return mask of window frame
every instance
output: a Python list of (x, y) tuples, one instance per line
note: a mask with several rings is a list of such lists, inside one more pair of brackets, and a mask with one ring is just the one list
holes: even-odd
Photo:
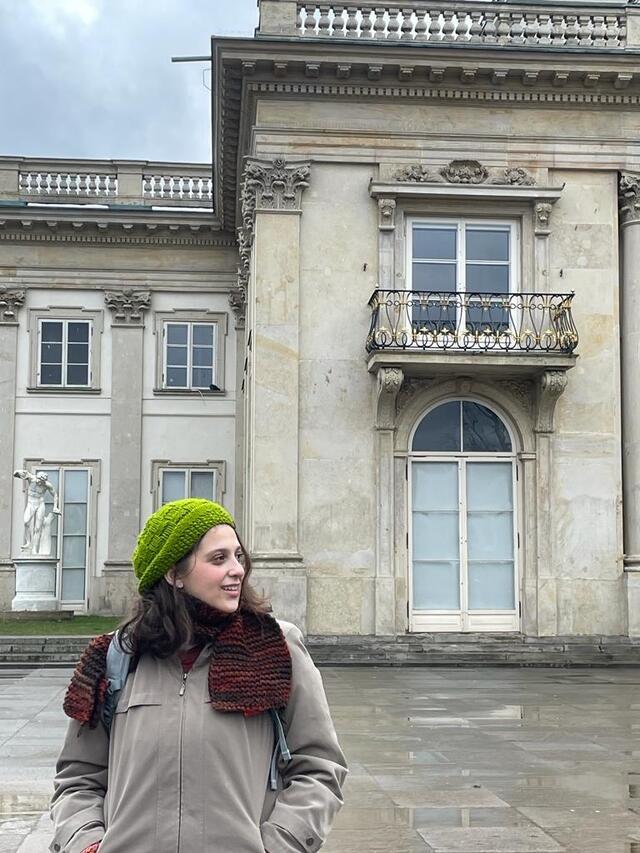
[[(213, 501), (220, 503), (224, 502), (226, 471), (226, 462), (222, 460), (209, 460), (194, 462), (180, 462), (164, 459), (156, 459), (151, 461), (151, 478), (150, 489), (153, 496), (153, 503), (154, 511), (162, 507), (163, 475), (165, 471), (183, 471), (188, 472), (190, 477), (193, 472), (214, 472), (214, 490)], [(189, 480), (189, 491), (191, 485)]]
[[(30, 356), (29, 383), (26, 389), (28, 393), (53, 394), (100, 394), (101, 350), (103, 327), (103, 311), (80, 308), (45, 308), (31, 308), (29, 314)], [(68, 324), (72, 322), (85, 322), (89, 324), (88, 385), (71, 385), (66, 383)], [(43, 322), (63, 322), (62, 385), (41, 385), (41, 346), (42, 326)]]
[[(90, 319), (82, 318), (51, 318), (39, 317), (38, 322), (38, 357), (36, 381), (39, 388), (48, 389), (82, 389), (91, 388), (92, 372), (92, 362), (93, 324)], [(61, 344), (62, 348), (61, 375), (61, 384), (42, 383), (42, 367), (43, 323), (60, 323), (62, 327), (62, 337)], [(79, 384), (73, 384), (68, 381), (68, 369), (69, 327), (70, 323), (82, 324), (88, 326), (88, 338), (87, 383)]]
[[(154, 333), (156, 340), (155, 383), (152, 394), (160, 396), (226, 396), (225, 381), (225, 363), (226, 341), (228, 333), (228, 314), (223, 312), (214, 312), (192, 309), (177, 309), (172, 311), (154, 312)], [(219, 390), (191, 387), (192, 345), (192, 329), (194, 325), (214, 325), (213, 370), (213, 382)], [(166, 330), (168, 324), (189, 324), (187, 366), (189, 383), (188, 387), (171, 387), (166, 385), (167, 353)]]
[[(194, 347), (194, 329), (199, 326), (210, 327), (212, 331), (212, 380), (210, 384), (219, 385), (216, 381), (218, 372), (216, 356), (217, 352), (218, 323), (214, 322), (173, 320), (163, 322), (163, 353), (162, 390), (195, 391), (210, 391), (209, 387), (194, 386), (192, 382), (194, 365), (193, 361)], [(167, 374), (169, 367), (183, 367), (168, 364), (168, 350), (169, 346), (168, 331), (171, 326), (187, 326), (187, 360), (186, 367), (188, 384), (184, 386), (167, 386)], [(206, 365), (203, 369), (210, 369)]]

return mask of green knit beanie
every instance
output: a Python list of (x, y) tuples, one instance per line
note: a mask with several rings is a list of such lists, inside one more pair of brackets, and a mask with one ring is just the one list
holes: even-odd
[(205, 533), (214, 526), (225, 524), (235, 527), (235, 523), (231, 515), (221, 505), (205, 499), (189, 498), (167, 503), (149, 517), (138, 539), (132, 558), (135, 576), (138, 580), (138, 589), (141, 594), (149, 589), (189, 552)]

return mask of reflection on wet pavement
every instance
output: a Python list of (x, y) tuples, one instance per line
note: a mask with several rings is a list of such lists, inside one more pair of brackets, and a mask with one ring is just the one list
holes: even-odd
[[(328, 853), (640, 853), (640, 669), (577, 670), (539, 669), (431, 669), (425, 668), (325, 668), (323, 674), (338, 731), (351, 766), (344, 807), (324, 851)], [(60, 707), (69, 671), (45, 669), (24, 673), (0, 673), (0, 853), (45, 853), (51, 836), (46, 811), (54, 764), (66, 724)]]
[(640, 670), (476, 669), (451, 670), (420, 668), (394, 669), (325, 669), (324, 676), (339, 735), (352, 767), (346, 790), (346, 804), (324, 849), (329, 853), (571, 853), (640, 853)]

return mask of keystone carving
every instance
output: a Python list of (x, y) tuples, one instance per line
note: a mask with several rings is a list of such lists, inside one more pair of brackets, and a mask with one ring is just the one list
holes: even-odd
[(0, 324), (16, 324), (19, 309), (23, 305), (25, 298), (25, 291), (23, 290), (0, 287)]
[(111, 290), (105, 291), (105, 304), (113, 313), (113, 321), (119, 324), (138, 326), (144, 325), (144, 312), (150, 308), (151, 302), (151, 292), (129, 288), (118, 290)]
[(450, 183), (467, 184), (479, 184), (485, 182), (489, 175), (488, 169), (475, 160), (453, 160), (447, 166), (440, 170), (440, 173), (445, 180)]
[(566, 372), (558, 370), (548, 370), (539, 377), (537, 391), (537, 407), (535, 427), (535, 432), (550, 433), (554, 431), (554, 414), (557, 401), (565, 389), (567, 382)]
[(376, 422), (377, 429), (395, 429), (396, 399), (404, 378), (403, 371), (398, 368), (381, 368), (378, 372), (378, 384)]
[(620, 218), (623, 223), (636, 220), (640, 220), (640, 175), (626, 174), (620, 174), (619, 185), (619, 202)]
[(229, 297), (230, 306), (238, 319), (244, 319), (250, 274), (255, 225), (255, 214), (258, 209), (275, 210), (299, 210), (303, 190), (309, 185), (310, 167), (308, 163), (298, 164), (288, 166), (283, 158), (277, 158), (269, 164), (250, 160), (245, 167), (240, 193), (241, 223), (237, 230), (237, 235), (240, 261), (236, 284)]

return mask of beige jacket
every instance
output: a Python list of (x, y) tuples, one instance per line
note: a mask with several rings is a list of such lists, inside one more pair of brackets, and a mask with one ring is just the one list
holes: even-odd
[(281, 769), (278, 792), (269, 790), (268, 777), (274, 742), (272, 721), (267, 713), (254, 717), (214, 711), (208, 703), (208, 665), (212, 647), (207, 645), (184, 680), (179, 658), (158, 661), (146, 655), (128, 678), (119, 699), (109, 739), (102, 725), (92, 730), (72, 720), (58, 761), (51, 810), (56, 832), (49, 849), (55, 853), (79, 853), (101, 838), (100, 853), (314, 853), (321, 847), (342, 804), (341, 788), (347, 772), (345, 759), (337, 741), (320, 675), (304, 647), (301, 633), (294, 625), (280, 622), (292, 656), (292, 692), (283, 718), (292, 761)]

